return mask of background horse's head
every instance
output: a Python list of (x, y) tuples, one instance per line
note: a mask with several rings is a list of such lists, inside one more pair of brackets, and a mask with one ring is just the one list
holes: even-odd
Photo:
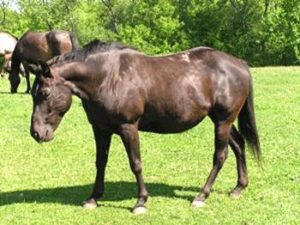
[(70, 107), (72, 102), (72, 94), (70, 89), (65, 83), (64, 78), (57, 76), (51, 72), (50, 67), (45, 63), (41, 63), (40, 67), (40, 71), (38, 72), (31, 92), (33, 101), (33, 111), (31, 121), (31, 134), (34, 139), (39, 142), (48, 141), (52, 140), (54, 136), (54, 132), (58, 126), (62, 118), (67, 111)]

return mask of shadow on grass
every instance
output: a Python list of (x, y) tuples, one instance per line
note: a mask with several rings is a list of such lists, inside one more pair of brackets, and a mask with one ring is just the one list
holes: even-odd
[(0, 91), (0, 95), (28, 95), (31, 93), (22, 92), (12, 93), (8, 91)]
[[(18, 203), (57, 203), (69, 205), (80, 205), (91, 193), (93, 186), (91, 183), (90, 185), (86, 185), (65, 187), (61, 187), (41, 189), (25, 190), (9, 192), (0, 192), (0, 207), (3, 206)], [(104, 195), (99, 202), (105, 203), (105, 201), (120, 201), (130, 199), (134, 199), (134, 204), (137, 193), (137, 188), (135, 182), (124, 182), (106, 182), (106, 190)], [(174, 186), (165, 184), (157, 183), (146, 183), (147, 187), (150, 197), (160, 196), (165, 197), (175, 197), (183, 199), (190, 201), (195, 197), (183, 192), (195, 192), (195, 194), (199, 191), (199, 187), (192, 187)], [(175, 193), (179, 191), (184, 193), (177, 194)], [(125, 208), (123, 207), (117, 207), (120, 208)]]

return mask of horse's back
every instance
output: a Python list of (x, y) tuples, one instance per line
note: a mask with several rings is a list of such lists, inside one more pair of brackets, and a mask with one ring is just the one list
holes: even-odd
[(208, 87), (210, 91), (211, 95), (211, 101), (210, 116), (214, 119), (218, 118), (217, 121), (221, 118), (226, 119), (234, 119), (244, 104), (251, 90), (252, 80), (250, 72), (246, 62), (229, 54), (220, 51), (214, 50), (207, 51), (206, 54), (202, 54), (201, 51), (195, 50), (193, 56), (202, 60), (202, 64), (205, 65), (207, 74), (205, 75), (209, 77), (209, 85)]
[[(236, 111), (243, 103), (248, 93), (248, 85), (247, 80), (249, 76), (244, 62), (234, 57), (218, 51), (209, 48), (201, 47), (166, 56), (148, 56), (132, 49), (112, 50), (108, 52), (94, 54), (86, 61), (88, 68), (94, 68), (95, 76), (101, 76), (106, 75), (98, 89), (95, 96), (95, 101), (102, 101), (101, 105), (116, 118), (121, 118), (117, 121), (126, 121), (130, 123), (138, 119), (139, 130), (161, 133), (174, 133), (184, 131), (198, 124), (201, 120), (212, 112), (217, 111), (225, 114), (230, 114), (232, 109)], [(95, 65), (102, 67), (96, 69)], [(93, 63), (101, 61), (103, 63)]]
[(50, 31), (47, 35), (47, 37), (48, 45), (52, 47), (51, 48), (53, 56), (54, 56), (66, 53), (71, 51), (72, 49), (72, 41), (70, 32), (66, 31), (58, 30), (53, 30), (55, 31)]
[(199, 123), (202, 119), (213, 111), (222, 111), (229, 114), (231, 110), (238, 111), (249, 94), (250, 78), (250, 74), (245, 62), (228, 54), (205, 47), (199, 47), (171, 55), (155, 57), (151, 57), (140, 55), (140, 66), (137, 66), (136, 74), (140, 74), (141, 78), (144, 82), (144, 86), (146, 95), (144, 114), (140, 121), (140, 129), (164, 133), (183, 131), (192, 127)]
[(18, 43), (19, 47), (19, 54), (22, 57), (23, 61), (27, 61), (32, 63), (36, 63), (40, 60), (46, 61), (50, 59), (55, 56), (68, 52), (72, 50), (72, 43), (69, 36), (69, 32), (65, 31), (55, 30), (54, 31), (42, 32), (29, 31), (24, 34), (20, 39)]
[(40, 60), (44, 60), (45, 61), (51, 58), (51, 55), (49, 54), (49, 50), (46, 39), (46, 32), (27, 31), (27, 32), (22, 35), (17, 44), (14, 54), (18, 55), (19, 58), (24, 62), (37, 63), (39, 59)]
[[(160, 133), (173, 133), (185, 131), (199, 123), (209, 112), (211, 105), (211, 94), (209, 88), (206, 87), (210, 85), (209, 75), (207, 77), (206, 68), (202, 66), (201, 61), (190, 58), (191, 51), (184, 51), (176, 54), (161, 56), (149, 56), (132, 51), (129, 53), (124, 53), (120, 58), (120, 67), (122, 75), (123, 87), (126, 87), (126, 92), (129, 94), (128, 87), (132, 87), (130, 92), (134, 93), (135, 98), (141, 93), (140, 101), (142, 101), (144, 106), (143, 112), (139, 121), (139, 130), (148, 131)], [(136, 85), (125, 84), (125, 82), (134, 82)], [(203, 52), (209, 48), (202, 48)]]
[(222, 85), (234, 83), (242, 86), (246, 86), (250, 79), (250, 73), (247, 64), (242, 60), (228, 54), (206, 47), (199, 47), (180, 52), (175, 54), (155, 57), (151, 57), (143, 55), (138, 55), (139, 59), (136, 64), (137, 72), (148, 85), (154, 93), (156, 88), (168, 91), (181, 89), (184, 87), (190, 90), (194, 88), (204, 90), (208, 93), (216, 90), (217, 89), (222, 89)]

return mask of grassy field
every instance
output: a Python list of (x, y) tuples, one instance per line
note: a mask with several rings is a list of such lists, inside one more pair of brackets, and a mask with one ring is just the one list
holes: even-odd
[[(231, 152), (213, 188), (213, 192), (207, 200), (205, 208), (197, 209), (190, 207), (191, 201), (205, 181), (211, 168), (213, 149), (213, 127), (209, 119), (203, 121), (199, 126), (185, 133), (174, 135), (141, 134), (141, 146), (144, 176), (150, 195), (147, 214), (137, 216), (129, 213), (136, 200), (136, 187), (134, 178), (129, 168), (128, 161), (119, 137), (115, 136), (112, 143), (106, 177), (106, 190), (104, 198), (99, 203), (100, 207), (94, 210), (84, 210), (81, 206), (81, 202), (90, 195), (95, 175), (95, 148), (91, 130), (79, 100), (75, 98), (71, 109), (67, 114), (56, 133), (56, 137), (52, 142), (39, 145), (30, 136), (29, 132), (32, 104), (30, 95), (20, 94), (12, 95), (8, 93), (9, 88), (8, 79), (0, 79), (0, 225), (15, 224), (76, 224), (80, 225), (93, 224), (211, 224), (300, 224), (300, 204), (300, 67), (256, 68), (251, 70), (254, 78), (255, 108), (264, 161), (264, 169), (259, 168), (252, 156), (248, 154), (248, 169), (250, 181), (249, 186), (240, 199), (234, 200), (228, 197), (228, 193), (236, 185), (236, 173), (234, 156)], [(23, 78), (19, 92), (25, 91), (25, 83)]]

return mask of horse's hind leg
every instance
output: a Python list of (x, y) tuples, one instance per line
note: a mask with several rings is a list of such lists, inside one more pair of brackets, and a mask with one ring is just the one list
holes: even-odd
[(233, 125), (231, 131), (230, 135), (229, 144), (235, 154), (237, 166), (237, 170), (238, 178), (236, 187), (235, 187), (231, 193), (231, 196), (235, 198), (240, 196), (242, 190), (247, 187), (248, 183), (247, 169), (246, 164), (245, 147), (245, 143), (244, 139), (234, 126)]
[(204, 202), (205, 200), (209, 195), (213, 184), (215, 180), (227, 157), (228, 149), (229, 138), (232, 125), (232, 122), (222, 121), (216, 121), (215, 124), (215, 149), (213, 161), (213, 167), (207, 180), (202, 190), (198, 196), (193, 200), (192, 206), (199, 207), (200, 207), (204, 206)]

